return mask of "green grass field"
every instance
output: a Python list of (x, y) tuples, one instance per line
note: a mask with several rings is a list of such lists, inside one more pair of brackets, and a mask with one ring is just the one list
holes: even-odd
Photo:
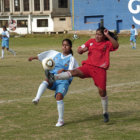
[[(17, 38), (10, 38), (10, 47), (17, 52), (17, 56), (15, 57), (11, 54), (5, 51), (5, 58), (0, 61), (0, 140), (86, 140), (140, 140), (140, 39), (137, 40), (137, 49), (135, 50), (131, 49), (129, 42), (129, 37), (119, 37), (120, 46), (118, 51), (111, 53), (111, 65), (108, 74), (107, 88), (109, 99), (110, 122), (106, 124), (103, 123), (101, 102), (98, 92), (91, 79), (86, 79), (82, 80), (78, 78), (74, 79), (64, 100), (65, 108), (64, 116), (65, 124), (62, 128), (56, 128), (55, 126), (58, 116), (56, 106), (56, 102), (54, 96), (54, 91), (46, 90), (37, 106), (33, 105), (31, 101), (35, 96), (39, 85), (45, 78), (44, 72), (39, 61), (28, 62), (28, 58), (31, 56), (35, 56), (41, 52), (52, 49), (61, 51), (61, 43), (63, 38), (73, 38), (69, 35), (37, 36), (37, 35), (33, 37)], [(73, 45), (74, 55), (80, 64), (82, 60), (86, 59), (87, 53), (82, 56), (76, 53), (77, 47), (90, 38), (89, 36), (80, 36), (80, 39), (76, 40)]]

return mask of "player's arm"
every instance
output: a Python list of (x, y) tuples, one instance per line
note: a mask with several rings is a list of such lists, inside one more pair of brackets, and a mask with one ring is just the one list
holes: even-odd
[(30, 57), (29, 56), (28, 61), (37, 60), (38, 60), (38, 56), (34, 56), (36, 57)]
[(118, 42), (113, 38), (109, 35), (109, 31), (106, 29), (104, 30), (104, 34), (109, 40), (112, 44), (114, 49), (117, 49), (119, 46)]
[(88, 51), (88, 49), (85, 45), (84, 43), (82, 46), (78, 47), (77, 52), (80, 54), (82, 54)]
[(6, 35), (2, 35), (2, 37), (8, 37)]
[(61, 69), (60, 70), (59, 69), (57, 73), (59, 73), (57, 74), (64, 72), (68, 71), (69, 70)]

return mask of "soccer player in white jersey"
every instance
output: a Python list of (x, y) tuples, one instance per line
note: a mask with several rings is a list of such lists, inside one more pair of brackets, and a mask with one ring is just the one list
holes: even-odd
[(2, 40), (2, 46), (1, 59), (5, 58), (4, 57), (4, 50), (6, 47), (7, 51), (11, 52), (15, 57), (16, 54), (14, 50), (13, 52), (13, 50), (9, 48), (9, 40), (10, 36), (8, 31), (7, 30), (6, 26), (3, 26), (2, 38), (1, 36)]
[(136, 38), (138, 34), (136, 29), (134, 24), (133, 26), (132, 24), (132, 28), (130, 30), (130, 43), (133, 49), (136, 49)]
[[(46, 58), (51, 58), (54, 60), (55, 64), (55, 65), (54, 69), (49, 72), (55, 74), (56, 74), (67, 71), (68, 70), (72, 70), (78, 67), (78, 64), (74, 57), (72, 56), (73, 54), (72, 48), (72, 44), (71, 40), (67, 39), (64, 39), (62, 42), (62, 53), (52, 50), (44, 52), (35, 57), (30, 57), (29, 60), (30, 61), (34, 60), (32, 59), (37, 59), (41, 61)], [(64, 111), (64, 104), (63, 99), (67, 92), (70, 84), (71, 84), (72, 80), (72, 78), (67, 79), (69, 80), (58, 80), (52, 83), (49, 83), (47, 79), (41, 83), (38, 89), (36, 96), (33, 100), (32, 102), (37, 105), (41, 96), (47, 88), (53, 90), (55, 90), (55, 96), (57, 103), (58, 117), (59, 115), (58, 121), (56, 124), (57, 127), (62, 126), (64, 125), (64, 121), (63, 117)]]

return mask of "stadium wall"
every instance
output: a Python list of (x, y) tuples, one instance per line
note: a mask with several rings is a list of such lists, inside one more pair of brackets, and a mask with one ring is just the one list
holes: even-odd
[(96, 30), (100, 25), (104, 24), (104, 26), (110, 30), (115, 30), (118, 32), (120, 32), (122, 30), (128, 30), (130, 29), (132, 24), (135, 24), (136, 28), (140, 28), (140, 1), (138, 0), (71, 0), (71, 9), (70, 7), (72, 18), (72, 24), (73, 30)]

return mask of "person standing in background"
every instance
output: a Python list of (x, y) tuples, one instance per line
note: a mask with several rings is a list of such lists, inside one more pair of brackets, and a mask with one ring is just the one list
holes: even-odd
[(136, 40), (138, 33), (135, 27), (135, 25), (132, 25), (132, 28), (130, 30), (130, 44), (134, 50), (135, 48), (136, 50)]
[(9, 48), (9, 40), (10, 36), (8, 31), (7, 30), (6, 26), (3, 26), (3, 30), (1, 40), (2, 38), (2, 45), (1, 58), (2, 60), (4, 57), (4, 50), (6, 47), (7, 51), (8, 51), (14, 55), (15, 57), (16, 54), (14, 50), (13, 52), (13, 50)]

